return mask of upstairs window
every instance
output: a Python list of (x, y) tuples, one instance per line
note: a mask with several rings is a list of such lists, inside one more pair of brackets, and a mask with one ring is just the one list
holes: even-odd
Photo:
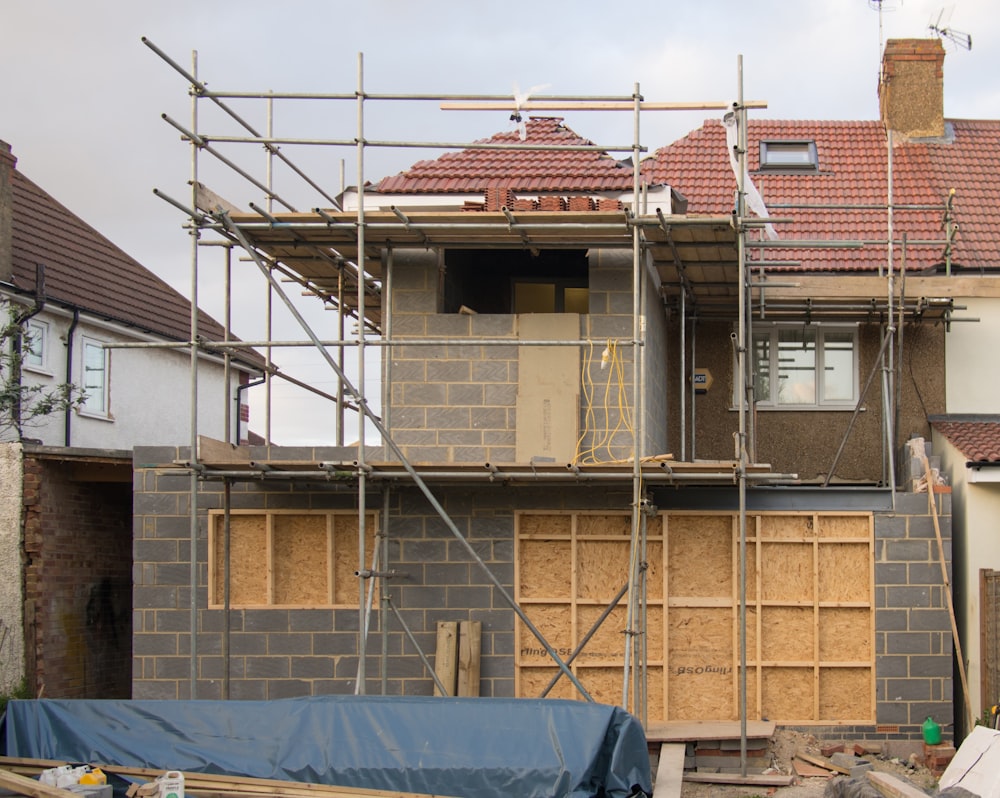
[(22, 342), (22, 350), (23, 366), (34, 371), (49, 372), (50, 368), (48, 361), (48, 342), (49, 326), (47, 322), (32, 319), (27, 322)]
[(442, 308), (444, 313), (456, 313), (466, 309), (479, 313), (506, 314), (535, 313), (589, 313), (589, 265), (585, 250), (542, 250), (535, 253), (522, 250), (448, 250), (445, 256), (445, 271)]
[(83, 372), (82, 379), (85, 396), (82, 409), (89, 414), (103, 416), (109, 416), (110, 394), (110, 354), (99, 341), (84, 338), (83, 343)]
[(782, 140), (778, 141), (760, 141), (760, 170), (766, 171), (818, 172), (818, 158), (816, 144), (811, 140)]
[(797, 409), (843, 409), (855, 406), (858, 390), (858, 340), (856, 327), (796, 326), (774, 325), (754, 328), (752, 340), (752, 355), (755, 401), (758, 407)]

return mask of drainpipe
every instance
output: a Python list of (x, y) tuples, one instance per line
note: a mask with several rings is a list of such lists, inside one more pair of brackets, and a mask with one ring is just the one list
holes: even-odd
[[(72, 320), (68, 328), (66, 336), (66, 349), (67, 353), (65, 373), (65, 384), (68, 386), (72, 384), (73, 370), (74, 334), (79, 321), (79, 309), (74, 306)], [(71, 433), (73, 408), (68, 406), (64, 412), (64, 446), (68, 447), (71, 446)]]
[(240, 428), (242, 422), (240, 414), (241, 402), (241, 396), (242, 392), (250, 388), (265, 384), (267, 381), (266, 377), (262, 377), (257, 380), (238, 385), (236, 389), (235, 404), (236, 402), (236, 444), (239, 445), (241, 443)]

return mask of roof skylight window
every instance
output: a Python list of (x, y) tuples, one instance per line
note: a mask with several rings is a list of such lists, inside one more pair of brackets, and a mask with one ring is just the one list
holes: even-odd
[(811, 140), (783, 140), (779, 141), (760, 141), (760, 169), (767, 171), (781, 171), (814, 172), (818, 171), (818, 156), (815, 142)]

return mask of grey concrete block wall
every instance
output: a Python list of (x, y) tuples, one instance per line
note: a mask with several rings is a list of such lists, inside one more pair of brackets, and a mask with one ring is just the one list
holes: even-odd
[[(922, 724), (929, 715), (946, 728), (953, 722), (953, 641), (934, 520), (926, 494), (897, 494), (895, 513), (875, 515), (876, 683), (877, 723), (884, 733), (916, 739), (920, 737)], [(949, 494), (937, 494), (937, 527), (941, 530), (942, 546), (949, 575), (951, 558), (951, 506)]]
[[(432, 490), (475, 553), (473, 557), (414, 486), (393, 487), (384, 524), (389, 539), (389, 567), (396, 572), (387, 593), (402, 622), (391, 612), (376, 606), (366, 661), (366, 693), (381, 693), (381, 623), (386, 623), (386, 691), (391, 695), (429, 695), (434, 687), (409, 637), (411, 633), (427, 656), (433, 659), (438, 621), (477, 620), (482, 622), (482, 696), (514, 695), (514, 614), (489, 574), (512, 596), (514, 589), (514, 519), (516, 510), (624, 509), (632, 498), (630, 485), (510, 487), (485, 483), (477, 486), (436, 487)], [(952, 641), (933, 521), (925, 494), (897, 494), (895, 512), (875, 512), (875, 655), (876, 717), (873, 726), (835, 727), (840, 735), (871, 739), (920, 738), (920, 726), (929, 714), (946, 728), (952, 721)], [(134, 698), (189, 698), (190, 651), (188, 482), (169, 470), (137, 467), (135, 485), (134, 650), (133, 691)], [(233, 698), (259, 698), (353, 692), (358, 666), (360, 611), (354, 607), (312, 609), (246, 609), (231, 611), (229, 673)], [(350, 487), (271, 482), (235, 483), (232, 492), (234, 505), (250, 509), (353, 510), (358, 498)], [(207, 608), (207, 540), (204, 508), (198, 529), (198, 696), (219, 698), (222, 689), (224, 612)], [(950, 497), (940, 494), (939, 520), (946, 557), (950, 558)], [(221, 485), (205, 481), (198, 496), (201, 508), (221, 507)], [(310, 460), (331, 461), (343, 453), (309, 449)], [(369, 510), (382, 511), (382, 498), (374, 492), (365, 498)], [(136, 462), (152, 463), (155, 459), (140, 449)], [(182, 450), (170, 452), (167, 462), (186, 457)], [(275, 449), (273, 459), (291, 460)]]
[[(386, 352), (386, 425), (408, 460), (419, 463), (512, 463), (516, 461), (516, 412), (518, 389), (517, 317), (509, 314), (438, 314), (439, 261), (427, 253), (406, 251), (394, 254), (391, 332), (393, 340), (440, 339), (442, 344), (400, 343)], [(634, 447), (631, 430), (636, 412), (633, 391), (632, 253), (596, 251), (590, 254), (590, 314), (581, 317), (580, 337), (594, 342), (580, 353), (585, 375), (593, 386), (591, 407), (581, 386), (580, 408), (581, 451), (597, 450), (596, 460), (629, 458)], [(665, 341), (663, 310), (657, 295), (647, 292), (647, 307), (640, 310), (652, 326), (649, 339), (655, 340), (648, 354), (646, 451), (650, 454), (661, 453), (665, 445), (666, 410), (663, 392), (653, 387), (661, 384)], [(621, 369), (601, 368), (601, 355), (608, 341), (616, 342)], [(512, 345), (476, 343), (484, 339), (510, 339)]]

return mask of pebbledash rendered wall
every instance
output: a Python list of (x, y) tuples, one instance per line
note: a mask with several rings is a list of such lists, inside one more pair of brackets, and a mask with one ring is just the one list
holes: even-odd
[[(831, 733), (872, 739), (919, 738), (922, 721), (929, 715), (946, 727), (952, 722), (952, 640), (934, 527), (926, 494), (897, 494), (895, 506), (875, 507), (875, 579), (876, 725), (831, 728)], [(189, 522), (189, 477), (175, 469), (156, 467), (187, 458), (186, 449), (155, 447), (135, 450), (133, 698), (173, 699), (190, 697)], [(437, 621), (473, 620), (482, 622), (481, 695), (507, 697), (514, 693), (514, 612), (415, 487), (400, 484), (389, 491), (388, 516), (380, 520), (389, 537), (389, 567), (398, 573), (388, 586), (392, 600), (427, 655), (434, 655)], [(230, 696), (235, 699), (274, 699), (292, 696), (353, 693), (358, 666), (358, 607), (339, 609), (247, 609), (230, 611)], [(632, 485), (526, 487), (485, 483), (474, 487), (434, 486), (432, 491), (484, 562), (512, 595), (514, 579), (514, 516), (516, 510), (628, 510)], [(223, 684), (223, 610), (207, 609), (206, 510), (222, 508), (222, 484), (206, 480), (199, 493), (198, 572), (198, 698), (220, 698)], [(356, 509), (356, 491), (318, 479), (314, 482), (264, 481), (232, 483), (232, 509)], [(398, 623), (390, 618), (386, 681), (390, 695), (431, 695), (434, 685)], [(351, 461), (343, 449), (287, 448), (251, 451), (253, 460), (324, 462)], [(369, 644), (366, 693), (381, 692), (379, 657), (382, 644), (377, 620)], [(950, 558), (950, 496), (939, 495), (939, 518), (946, 554)], [(368, 510), (382, 513), (384, 497), (375, 489), (365, 498)]]

